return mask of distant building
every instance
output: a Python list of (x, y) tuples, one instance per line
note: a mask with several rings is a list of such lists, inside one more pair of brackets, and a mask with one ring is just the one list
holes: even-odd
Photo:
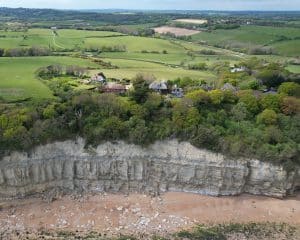
[(91, 78), (92, 81), (102, 83), (106, 83), (106, 79), (107, 80), (105, 75), (101, 72), (95, 75)]
[(159, 82), (160, 81), (156, 81), (152, 83), (149, 86), (150, 89), (154, 91), (158, 92), (162, 94), (167, 94), (169, 91), (167, 84), (165, 81)]
[(225, 83), (223, 87), (220, 89), (223, 91), (237, 91), (237, 88), (231, 84), (229, 83)]
[(232, 67), (230, 71), (231, 71), (231, 73), (245, 72), (247, 70), (246, 67), (242, 66), (240, 67)]
[(127, 89), (125, 85), (115, 83), (111, 82), (106, 83), (103, 87), (102, 90), (102, 91), (108, 93), (115, 93), (119, 94), (126, 93)]
[(51, 27), (51, 30), (55, 30), (59, 29), (55, 26)]
[(125, 87), (127, 91), (128, 91), (133, 88), (133, 84), (126, 84)]
[(207, 84), (203, 84), (200, 86), (203, 90), (208, 91), (210, 91), (214, 89), (214, 87)]
[(184, 97), (184, 93), (182, 88), (178, 88), (175, 84), (175, 86), (172, 90), (171, 94), (175, 97), (177, 98), (181, 98)]
[(276, 89), (272, 88), (271, 89), (267, 89), (263, 90), (263, 94), (268, 95), (273, 95), (277, 94), (277, 93)]

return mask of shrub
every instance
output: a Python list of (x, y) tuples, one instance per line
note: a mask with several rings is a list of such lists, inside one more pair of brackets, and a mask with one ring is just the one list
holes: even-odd
[(202, 49), (204, 50), (200, 50), (199, 53), (205, 55), (217, 55), (217, 52), (214, 51), (209, 49)]
[(277, 87), (282, 84), (285, 80), (284, 76), (282, 75), (280, 71), (275, 70), (271, 69), (267, 69), (259, 73), (259, 74), (257, 77), (258, 79), (262, 81), (262, 82), (267, 88), (276, 87)]
[(281, 110), (284, 114), (289, 115), (293, 115), (299, 113), (300, 113), (300, 99), (293, 97), (284, 97), (281, 104)]
[(262, 113), (257, 116), (257, 123), (259, 124), (272, 125), (277, 123), (278, 117), (275, 111), (270, 109), (265, 109)]
[(286, 83), (282, 83), (278, 89), (278, 93), (290, 96), (293, 96), (300, 97), (300, 84), (292, 82), (284, 82)]
[(185, 98), (191, 100), (194, 106), (196, 106), (200, 104), (206, 104), (210, 102), (210, 94), (207, 92), (201, 89), (190, 92), (190, 93), (187, 94)]
[(134, 90), (131, 93), (131, 98), (138, 103), (143, 103), (146, 101), (148, 94), (150, 91), (149, 86), (149, 82), (144, 75), (138, 74), (134, 80), (133, 81), (133, 86)]
[(258, 101), (255, 96), (253, 96), (252, 92), (245, 91), (243, 92), (239, 92), (238, 94), (239, 98), (239, 102), (243, 102), (247, 108), (248, 112), (254, 115), (258, 113), (259, 111), (259, 106)]
[(257, 80), (253, 80), (248, 83), (248, 88), (253, 89), (251, 90), (255, 90), (259, 89), (260, 85), (258, 81)]
[(216, 105), (218, 105), (222, 103), (224, 99), (224, 96), (223, 91), (216, 89), (218, 90), (213, 90), (209, 92), (209, 95), (212, 103)]
[(208, 67), (206, 63), (197, 63), (193, 64), (189, 64), (188, 67), (189, 69), (194, 70), (207, 70)]
[(260, 103), (262, 107), (262, 109), (271, 109), (275, 111), (275, 112), (279, 112), (280, 110), (280, 106), (282, 99), (282, 97), (280, 95), (276, 94), (271, 94), (264, 96), (260, 101)]
[(54, 106), (55, 105), (50, 105), (46, 107), (43, 112), (43, 117), (46, 118), (51, 118), (55, 117), (56, 113)]

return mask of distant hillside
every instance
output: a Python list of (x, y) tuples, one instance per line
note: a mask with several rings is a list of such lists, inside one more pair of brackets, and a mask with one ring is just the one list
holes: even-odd
[(0, 19), (8, 21), (13, 20), (17, 21), (20, 20), (24, 20), (28, 22), (41, 21), (51, 21), (82, 20), (87, 21), (100, 22), (110, 24), (136, 24), (151, 23), (153, 22), (158, 23), (165, 20), (170, 19), (175, 19), (178, 14), (171, 14), (161, 15), (158, 13), (146, 13), (138, 12), (135, 14), (117, 14), (113, 12), (99, 12), (98, 10), (90, 11), (61, 10), (47, 9), (38, 9), (16, 8), (0, 8)]

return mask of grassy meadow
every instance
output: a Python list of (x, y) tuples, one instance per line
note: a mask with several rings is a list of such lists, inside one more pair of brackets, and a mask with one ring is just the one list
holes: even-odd
[(80, 59), (68, 57), (22, 57), (18, 58), (0, 58), (0, 97), (8, 101), (15, 101), (24, 99), (29, 98), (37, 99), (50, 98), (54, 97), (52, 93), (48, 87), (44, 83), (38, 79), (35, 74), (36, 70), (42, 67), (54, 64), (71, 65), (78, 65), (86, 67), (97, 67), (97, 65), (87, 60)]
[(144, 37), (128, 36), (125, 36), (121, 37), (98, 38), (86, 38), (84, 42), (84, 46), (88, 48), (92, 47), (93, 48), (99, 48), (103, 46), (110, 46), (125, 45), (127, 49), (128, 52), (155, 51), (157, 51), (161, 52), (165, 50), (169, 53), (173, 53), (184, 52), (184, 49), (180, 46), (174, 44), (167, 40), (151, 38)]
[(158, 53), (160, 54), (152, 53), (147, 53), (147, 54), (139, 52), (111, 52), (109, 53), (101, 53), (100, 56), (106, 58), (128, 59), (129, 60), (143, 61), (157, 63), (175, 65), (179, 65), (183, 61), (190, 61), (192, 58), (183, 52), (184, 53), (172, 53), (166, 54)]
[(20, 32), (5, 31), (3, 30), (0, 31), (0, 47), (6, 49), (11, 48), (26, 47), (37, 46), (58, 49), (61, 48), (72, 49), (76, 47), (80, 47), (84, 46), (85, 38), (92, 38), (97, 39), (97, 38), (113, 36), (118, 35), (122, 35), (121, 33), (101, 31), (90, 31), (80, 30), (64, 29), (56, 31), (57, 35), (55, 35), (51, 29), (29, 29), (28, 31)]
[(287, 71), (288, 70), (291, 72), (300, 74), (300, 65), (290, 65), (287, 67)]
[(229, 30), (214, 30), (210, 32), (202, 32), (193, 36), (192, 35), (193, 41), (204, 41), (211, 45), (229, 45), (233, 43), (241, 43), (246, 46), (260, 45), (274, 47), (275, 50), (280, 54), (288, 56), (300, 56), (300, 32), (298, 28), (286, 27), (285, 28), (279, 27), (257, 26), (241, 26), (240, 28)]
[[(89, 43), (90, 39), (94, 39), (94, 41), (96, 41), (101, 38), (104, 38), (114, 36), (119, 36), (124, 34), (114, 32), (100, 31), (93, 31), (77, 30), (67, 29), (63, 29), (61, 30), (57, 30), (57, 36), (55, 36), (55, 42), (57, 46), (54, 47), (69, 48), (69, 49), (78, 48), (88, 47), (87, 41)], [(106, 38), (109, 39), (111, 38)]]
[(140, 61), (124, 59), (105, 58), (105, 61), (111, 62), (112, 64), (117, 65), (120, 69), (105, 69), (104, 72), (109, 78), (115, 78), (120, 79), (125, 78), (130, 79), (136, 76), (137, 73), (142, 73), (148, 75), (152, 75), (160, 80), (173, 80), (179, 77), (189, 77), (193, 79), (212, 81), (217, 77), (215, 75), (209, 72), (205, 71), (201, 71), (189, 70), (178, 67), (164, 66), (166, 65), (156, 63)]

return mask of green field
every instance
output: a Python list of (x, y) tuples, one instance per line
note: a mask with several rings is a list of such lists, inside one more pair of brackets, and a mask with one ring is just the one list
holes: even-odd
[(211, 45), (221, 45), (225, 46), (234, 43), (240, 43), (250, 46), (258, 45), (269, 46), (274, 47), (278, 52), (280, 54), (291, 56), (300, 56), (300, 49), (299, 40), (288, 40), (291, 39), (300, 38), (300, 32), (298, 28), (281, 28), (277, 27), (255, 26), (243, 26), (239, 28), (231, 30), (215, 30), (211, 32), (204, 32), (197, 34), (192, 37), (194, 41), (205, 41)]
[(141, 73), (155, 76), (157, 79), (164, 80), (173, 80), (180, 77), (189, 77), (194, 79), (210, 81), (216, 79), (216, 76), (209, 72), (205, 71), (200, 71), (188, 70), (178, 67), (172, 67), (166, 66), (162, 64), (158, 64), (149, 62), (130, 60), (123, 59), (119, 59), (105, 58), (105, 60), (110, 62), (115, 65), (119, 66), (119, 69), (109, 69), (103, 70), (107, 77), (112, 78), (116, 78), (120, 79), (125, 78), (130, 79), (134, 77), (139, 73)]
[(11, 48), (26, 47), (37, 46), (50, 47), (48, 46), (52, 44), (52, 33), (50, 30), (46, 29), (30, 29), (26, 32), (18, 32), (0, 31), (0, 35), (5, 36), (7, 37), (4, 37), (0, 38), (0, 44), (1, 48)]
[(114, 32), (100, 31), (90, 31), (78, 30), (65, 29), (61, 30), (57, 31), (58, 36), (55, 36), (55, 41), (57, 45), (62, 47), (63, 48), (67, 48), (71, 49), (75, 47), (86, 47), (86, 42), (90, 39), (96, 39), (108, 37), (113, 36), (123, 35), (124, 34)]
[(101, 53), (100, 56), (103, 57), (110, 58), (127, 59), (131, 60), (144, 61), (156, 63), (171, 64), (180, 65), (181, 61), (189, 61), (192, 59), (187, 54), (183, 53), (179, 53), (159, 54), (149, 53), (145, 54), (140, 52), (122, 52), (120, 53)]
[(44, 98), (53, 98), (52, 93), (48, 87), (35, 77), (35, 73), (38, 68), (54, 64), (87, 66), (96, 67), (97, 65), (90, 62), (86, 60), (73, 58), (69, 57), (28, 57), (24, 58), (20, 57), (21, 58), (0, 58), (0, 96), (6, 100), (10, 101), (19, 100), (27, 98), (41, 99)]
[(141, 37), (129, 36), (123, 36), (125, 37), (120, 37), (98, 38), (86, 38), (85, 41), (84, 46), (88, 48), (91, 47), (95, 48), (105, 46), (109, 46), (124, 45), (127, 47), (127, 51), (130, 52), (140, 52), (144, 50), (151, 51), (160, 51), (160, 52), (164, 50), (169, 51), (167, 52), (172, 53), (185, 52), (184, 48), (178, 45), (174, 44), (167, 40), (151, 38)]
[(54, 36), (53, 31), (49, 29), (29, 29), (28, 31), (22, 32), (0, 31), (0, 48), (12, 48), (25, 47), (38, 46), (55, 48), (62, 48), (71, 49), (77, 46), (82, 47), (86, 38), (96, 38), (112, 36), (117, 35), (122, 35), (121, 33), (101, 31), (95, 31), (73, 30), (57, 30), (57, 36)]
[(300, 75), (300, 65), (289, 65), (287, 68), (290, 72), (295, 73), (299, 73)]
[(140, 52), (144, 50), (151, 51), (157, 51), (161, 52), (165, 50), (171, 53), (185, 52), (185, 49), (180, 45), (172, 43), (168, 40), (131, 36), (122, 36), (123, 34), (117, 32), (97, 31), (74, 30), (70, 29), (62, 29), (56, 31), (57, 35), (55, 35), (53, 31), (49, 29), (29, 29), (28, 31), (22, 32), (0, 31), (0, 46), (5, 49), (23, 47), (40, 46), (53, 48), (58, 50), (63, 49), (71, 49), (76, 48), (80, 49), (89, 48), (100, 48), (104, 46), (109, 47), (109, 46), (124, 45), (126, 46), (128, 52)]
[(296, 40), (294, 40), (279, 42), (272, 45), (277, 51), (280, 55), (289, 56), (300, 56), (300, 39)]
[[(168, 43), (173, 45), (173, 50), (175, 45), (178, 52), (167, 51), (169, 52), (167, 54), (163, 54), (161, 48), (159, 53), (143, 53), (141, 51), (125, 52), (107, 52), (99, 54), (101, 57), (112, 58), (126, 59), (133, 60), (150, 62), (155, 63), (160, 63), (168, 65), (182, 65), (186, 66), (190, 63), (201, 62), (205, 62), (210, 65), (216, 62), (224, 61), (228, 61), (234, 63), (240, 60), (245, 57), (241, 57), (238, 53), (227, 50), (206, 46), (202, 46), (194, 43), (190, 43), (182, 41), (171, 41)], [(201, 50), (213, 50), (217, 55), (205, 55), (200, 53)], [(193, 57), (187, 54), (191, 51), (195, 51), (193, 53)], [(160, 39), (150, 39), (153, 41), (160, 41)], [(166, 40), (162, 40), (165, 42)]]

